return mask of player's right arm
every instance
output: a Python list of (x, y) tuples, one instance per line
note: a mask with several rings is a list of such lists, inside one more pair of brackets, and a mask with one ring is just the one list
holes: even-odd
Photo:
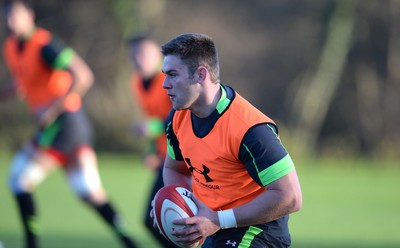
[(167, 138), (167, 152), (164, 164), (163, 171), (163, 179), (165, 185), (169, 185), (173, 184), (184, 187), (192, 191), (191, 184), (191, 175), (183, 159), (179, 145), (179, 142), (174, 132), (172, 123), (175, 110), (172, 110), (166, 119), (166, 125), (165, 130)]
[(166, 157), (163, 170), (163, 174), (164, 184), (167, 185), (172, 185), (172, 184), (176, 185), (181, 186), (190, 190), (192, 190), (191, 187), (191, 175), (186, 165), (183, 161), (179, 161), (172, 159), (167, 153)]

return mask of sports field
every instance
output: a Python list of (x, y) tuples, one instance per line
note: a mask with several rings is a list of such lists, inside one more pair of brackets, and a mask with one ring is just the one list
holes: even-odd
[[(342, 247), (347, 248), (400, 247), (400, 168), (393, 161), (392, 165), (383, 164), (379, 166), (367, 161), (333, 161), (325, 160), (317, 162), (295, 162), (302, 185), (304, 205), (301, 211), (292, 215), (290, 223), (294, 248), (331, 248)], [(119, 247), (117, 241), (108, 229), (95, 214), (75, 197), (69, 189), (62, 173), (56, 172), (39, 187), (35, 196), (38, 201), (42, 236), (41, 243), (44, 248), (88, 248), (92, 247), (101, 248)], [(112, 200), (124, 216), (131, 232), (136, 238), (141, 246), (147, 248), (157, 248), (156, 244), (146, 232), (142, 224), (144, 206), (152, 180), (152, 173), (142, 167), (135, 157), (124, 155), (103, 155), (99, 157), (100, 168), (105, 186)], [(22, 247), (22, 233), (13, 200), (6, 186), (6, 178), (11, 157), (0, 155), (0, 240), (4, 248), (13, 248)]]

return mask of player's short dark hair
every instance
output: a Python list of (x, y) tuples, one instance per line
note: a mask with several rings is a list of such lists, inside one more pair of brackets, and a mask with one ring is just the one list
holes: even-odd
[(2, 7), (3, 11), (7, 17), (11, 8), (13, 4), (18, 3), (23, 4), (26, 8), (31, 10), (34, 11), (34, 1), (32, 0), (5, 0)]
[(161, 47), (162, 54), (165, 56), (172, 55), (178, 56), (188, 67), (190, 75), (193, 75), (199, 66), (204, 66), (208, 69), (210, 73), (210, 77), (213, 82), (217, 82), (219, 79), (219, 62), (218, 53), (212, 38), (204, 34), (196, 33), (185, 33), (187, 34), (182, 34), (174, 38), (163, 45)]
[(156, 39), (154, 37), (152, 33), (147, 31), (143, 31), (143, 32), (138, 33), (130, 37), (127, 41), (127, 46), (130, 47), (136, 46), (139, 44), (140, 44), (145, 41), (151, 41), (157, 43), (158, 43)]

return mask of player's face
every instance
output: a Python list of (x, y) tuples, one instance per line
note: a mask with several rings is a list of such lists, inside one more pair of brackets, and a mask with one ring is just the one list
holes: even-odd
[(34, 15), (32, 11), (25, 7), (22, 3), (16, 2), (16, 3), (12, 4), (10, 11), (7, 17), (7, 22), (8, 26), (13, 33), (19, 37), (24, 38), (28, 38), (34, 28)]
[(146, 40), (135, 46), (130, 49), (130, 55), (135, 66), (139, 73), (146, 79), (153, 77), (156, 73), (160, 72), (160, 64), (162, 57), (159, 46), (153, 42)]
[(167, 93), (170, 99), (175, 110), (192, 109), (196, 107), (196, 103), (199, 98), (200, 94), (200, 86), (195, 80), (193, 75), (190, 75), (187, 65), (183, 64), (181, 59), (177, 56), (169, 55), (165, 56), (163, 65), (162, 70), (166, 75), (165, 79), (163, 83), (163, 88), (167, 90)]

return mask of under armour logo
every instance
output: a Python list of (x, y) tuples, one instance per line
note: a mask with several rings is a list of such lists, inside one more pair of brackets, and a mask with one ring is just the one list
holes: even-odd
[(191, 192), (190, 191), (186, 191), (186, 190), (181, 194), (184, 196), (190, 199), (192, 199)]
[(231, 245), (232, 247), (236, 247), (237, 242), (235, 241), (231, 242), (230, 240), (227, 240), (225, 244), (226, 245)]
[(185, 158), (186, 163), (188, 164), (190, 168), (189, 169), (192, 174), (193, 172), (194, 171), (204, 176), (206, 181), (207, 182), (211, 182), (214, 180), (212, 179), (208, 176), (208, 174), (210, 171), (210, 169), (206, 166), (203, 164), (202, 163), (203, 169), (203, 171), (199, 170), (201, 169), (196, 168), (191, 165), (191, 162), (189, 158)]

